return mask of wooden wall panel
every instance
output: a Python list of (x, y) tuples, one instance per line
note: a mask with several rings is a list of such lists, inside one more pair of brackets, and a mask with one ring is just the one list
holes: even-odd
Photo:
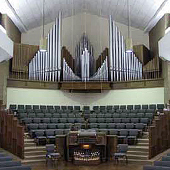
[(12, 77), (17, 78), (22, 78), (22, 74), (28, 74), (28, 67), (29, 63), (39, 49), (39, 46), (23, 44), (15, 43), (14, 46), (14, 55), (12, 61), (12, 67), (11, 69), (12, 73)]

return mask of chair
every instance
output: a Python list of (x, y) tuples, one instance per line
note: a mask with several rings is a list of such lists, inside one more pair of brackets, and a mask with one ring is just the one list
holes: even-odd
[(156, 109), (156, 104), (151, 104), (150, 106), (149, 104), (149, 109), (157, 110)]
[(45, 134), (44, 135), (44, 130), (36, 130), (35, 133), (35, 140), (37, 145), (41, 145), (39, 144), (45, 145), (46, 143), (46, 137), (44, 136)]
[(113, 119), (114, 123), (121, 123), (121, 118), (115, 118)]
[(41, 109), (34, 109), (34, 112), (37, 113), (42, 113)]
[(133, 105), (127, 105), (127, 109), (129, 110), (133, 110)]
[(0, 162), (0, 169), (6, 167), (20, 166), (21, 166), (21, 161), (2, 161), (4, 162)]
[(120, 118), (127, 118), (127, 113), (123, 113), (123, 111), (120, 115)]
[(111, 118), (106, 118), (105, 121), (107, 123), (112, 123), (113, 121), (113, 119)]
[(162, 159), (162, 161), (170, 161), (170, 156), (163, 156)]
[(115, 129), (116, 125), (115, 123), (108, 123), (108, 129)]
[(127, 109), (126, 108), (126, 105), (120, 105), (120, 109), (123, 110)]
[(76, 118), (75, 122), (78, 123), (84, 123), (84, 119), (82, 118)]
[(149, 123), (149, 119), (147, 118), (141, 118), (140, 121), (140, 123), (142, 123), (146, 125)]
[(164, 108), (164, 104), (157, 104), (157, 107), (158, 111), (162, 112), (165, 107)]
[(130, 123), (130, 118), (122, 118), (122, 123)]
[(98, 128), (98, 124), (96, 123), (90, 123), (90, 128), (93, 129), (97, 129)]
[(13, 158), (10, 156), (3, 156), (5, 157), (0, 157), (0, 162), (8, 161), (12, 161)]
[(53, 164), (55, 164), (61, 156), (60, 157), (60, 153), (58, 153), (57, 154), (56, 149), (54, 144), (50, 144), (46, 145), (46, 153), (47, 151), (46, 156), (46, 165), (48, 162), (48, 160), (51, 160)]
[(73, 106), (68, 106), (68, 110), (72, 111), (73, 110)]
[(61, 114), (61, 118), (67, 118), (68, 117), (67, 114)]
[(131, 145), (138, 143), (137, 142), (138, 130), (136, 129), (130, 129), (129, 132), (129, 136), (127, 137), (128, 141), (128, 144)]
[(25, 124), (29, 124), (32, 123), (32, 118), (24, 118), (23, 121)]
[(61, 118), (59, 119), (60, 123), (67, 123), (67, 119), (65, 118)]
[(44, 116), (46, 118), (52, 118), (52, 114), (50, 113), (45, 113)]
[(110, 135), (118, 135), (118, 132), (120, 132), (116, 129), (110, 129), (109, 132)]
[(136, 123), (136, 127), (135, 125), (136, 129), (143, 130), (144, 130), (145, 126), (143, 123)]
[(141, 105), (135, 105), (134, 108), (136, 110), (140, 110), (141, 109)]
[(56, 129), (57, 124), (53, 123), (49, 123), (51, 124), (47, 124), (47, 128), (50, 129)]
[(42, 123), (48, 123), (46, 124), (50, 123), (50, 118), (42, 118)]
[(39, 105), (33, 105), (33, 109), (36, 110), (40, 109), (39, 108)]
[[(55, 108), (52, 106), (47, 106), (47, 110), (53, 110)], [(60, 110), (60, 107), (59, 108)]]
[(61, 106), (61, 110), (67, 110), (67, 106)]
[(28, 118), (36, 118), (36, 114), (34, 113), (28, 113)]
[(47, 139), (47, 143), (51, 144), (55, 144), (55, 131), (52, 129), (47, 129), (49, 130), (45, 130), (46, 137)]
[(51, 118), (51, 123), (58, 123), (59, 121), (59, 119), (57, 118)]
[(170, 161), (155, 161), (154, 164), (154, 166), (161, 166), (166, 167), (170, 167)]
[(41, 124), (38, 124), (38, 128), (40, 129), (44, 129), (42, 130), (47, 129), (47, 124), (43, 123), (39, 123)]
[(113, 106), (109, 105), (110, 106), (106, 106), (106, 110), (108, 110), (108, 111), (113, 109)]
[(104, 114), (97, 114), (97, 118), (103, 118), (104, 116)]
[(57, 125), (58, 129), (64, 129), (65, 128), (65, 124), (64, 123), (60, 123), (58, 124)]
[(136, 117), (139, 118), (144, 118), (144, 113), (137, 113)]
[(36, 117), (39, 118), (44, 118), (44, 114), (42, 113), (37, 113)]
[(148, 105), (142, 105), (142, 109), (146, 110), (147, 108), (148, 110)]
[(119, 109), (119, 105), (115, 105), (114, 107), (113, 105), (114, 110), (118, 110)]
[(60, 118), (60, 114), (59, 113), (55, 113), (51, 116), (54, 118)]
[(84, 106), (83, 108), (84, 112), (86, 110), (90, 110), (90, 106)]
[(9, 107), (12, 111), (16, 111), (17, 109), (17, 105), (13, 104), (12, 103)]
[(126, 125), (126, 129), (134, 129), (134, 123), (126, 123), (125, 127)]
[(133, 124), (139, 123), (139, 118), (131, 118), (131, 123), (135, 123)]
[(33, 123), (41, 123), (41, 119), (39, 118), (33, 118)]
[(0, 168), (0, 170), (31, 170), (31, 167), (30, 166), (22, 165), (20, 166), (6, 167)]
[(119, 133), (118, 140), (119, 145), (120, 143), (124, 144), (122, 143), (126, 143), (127, 135), (128, 137), (128, 130), (126, 129), (121, 129)]
[(100, 111), (102, 111), (106, 109), (106, 106), (100, 106)]
[(105, 123), (105, 118), (97, 118), (97, 122), (100, 123)]
[(120, 114), (116, 113), (114, 114), (112, 114), (112, 118), (119, 118), (120, 116)]
[(126, 161), (126, 165), (128, 162), (127, 153), (128, 149), (128, 145), (126, 144), (119, 144), (117, 147), (117, 152), (112, 156), (114, 156), (114, 160), (115, 160), (117, 164), (119, 160), (119, 158), (124, 158)]
[(74, 123), (75, 121), (75, 119), (73, 118), (69, 118), (67, 119), (68, 123)]
[(124, 129), (125, 127), (125, 123), (117, 123), (116, 126), (117, 129)]
[(97, 122), (97, 118), (90, 118), (89, 121), (91, 123), (96, 123)]
[(55, 135), (63, 135), (64, 134), (64, 130), (62, 129), (56, 129), (55, 131)]
[[(17, 109), (19, 110), (20, 109), (25, 109), (24, 105), (18, 105)], [(26, 108), (27, 110), (27, 107)]]
[(98, 125), (100, 130), (101, 129), (106, 129), (107, 128), (107, 124), (105, 123), (100, 123)]
[(80, 111), (80, 106), (74, 106), (74, 110)]
[(144, 167), (143, 165), (143, 170), (170, 170), (170, 168), (168, 167), (157, 166), (145, 165)]
[(47, 110), (47, 106), (44, 105), (40, 105), (40, 109), (43, 110)]

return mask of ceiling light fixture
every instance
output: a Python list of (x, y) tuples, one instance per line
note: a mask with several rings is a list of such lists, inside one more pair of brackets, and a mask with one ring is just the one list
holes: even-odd
[(45, 24), (44, 22), (45, 18), (44, 8), (45, 4), (45, 0), (41, 0), (43, 1), (42, 10), (42, 20), (43, 24), (42, 25), (42, 36), (40, 40), (40, 51), (43, 52), (47, 51), (47, 39), (44, 34), (44, 30)]
[(126, 53), (132, 53), (133, 51), (133, 46), (132, 39), (130, 33), (130, 7), (129, 0), (127, 0), (127, 10), (128, 24), (128, 36), (126, 40)]

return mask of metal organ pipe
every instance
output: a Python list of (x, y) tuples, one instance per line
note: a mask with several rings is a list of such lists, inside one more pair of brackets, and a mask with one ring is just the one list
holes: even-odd
[(48, 34), (47, 41), (47, 52), (44, 52), (38, 51), (32, 60), (30, 61), (29, 66), (29, 79), (47, 81), (60, 81), (61, 67), (61, 19), (61, 13), (60, 11), (59, 15), (58, 19), (57, 17), (55, 23), (52, 28)]
[[(135, 55), (134, 53), (126, 53), (125, 50), (125, 42), (124, 38), (116, 25), (114, 21), (112, 21), (112, 17), (110, 15), (109, 22), (109, 41), (110, 51), (109, 62), (110, 60), (109, 68), (110, 80), (113, 81), (125, 81), (138, 79), (142, 79), (142, 64)], [(112, 72), (112, 68), (113, 66), (113, 70)]]

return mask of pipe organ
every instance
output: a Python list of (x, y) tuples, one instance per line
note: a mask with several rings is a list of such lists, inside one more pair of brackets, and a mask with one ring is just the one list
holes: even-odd
[[(33, 80), (50, 81), (60, 82), (61, 81), (79, 81), (83, 82), (94, 81), (125, 81), (142, 79), (143, 75), (143, 69), (141, 61), (136, 57), (134, 53), (127, 53), (126, 50), (125, 39), (122, 35), (115, 23), (110, 15), (109, 24), (109, 50), (110, 56), (106, 53), (104, 57), (98, 57), (102, 59), (97, 66), (96, 70), (95, 68), (94, 49), (85, 33), (83, 35), (80, 40), (75, 49), (75, 59), (68, 59), (68, 57), (63, 57), (61, 53), (61, 18), (61, 13), (59, 13), (59, 17), (56, 19), (55, 23), (48, 34), (47, 42), (48, 47), (46, 52), (38, 51), (34, 57), (29, 64), (29, 79)], [(69, 65), (70, 60), (72, 60), (72, 65)], [(97, 70), (96, 73), (93, 72)]]
[(112, 19), (111, 15), (109, 21), (109, 40), (110, 52), (109, 61), (110, 59), (109, 66), (110, 80), (113, 81), (125, 81), (142, 79), (142, 64), (132, 51), (132, 53), (127, 53), (126, 51), (126, 47), (125, 40), (115, 23)]
[(55, 23), (48, 34), (47, 42), (48, 40), (47, 47), (47, 52), (38, 51), (32, 60), (30, 61), (29, 66), (29, 79), (33, 80), (50, 81), (55, 81), (60, 82), (61, 80), (61, 37), (61, 21), (62, 21), (61, 17), (61, 13), (58, 14), (60, 15), (56, 19)]

